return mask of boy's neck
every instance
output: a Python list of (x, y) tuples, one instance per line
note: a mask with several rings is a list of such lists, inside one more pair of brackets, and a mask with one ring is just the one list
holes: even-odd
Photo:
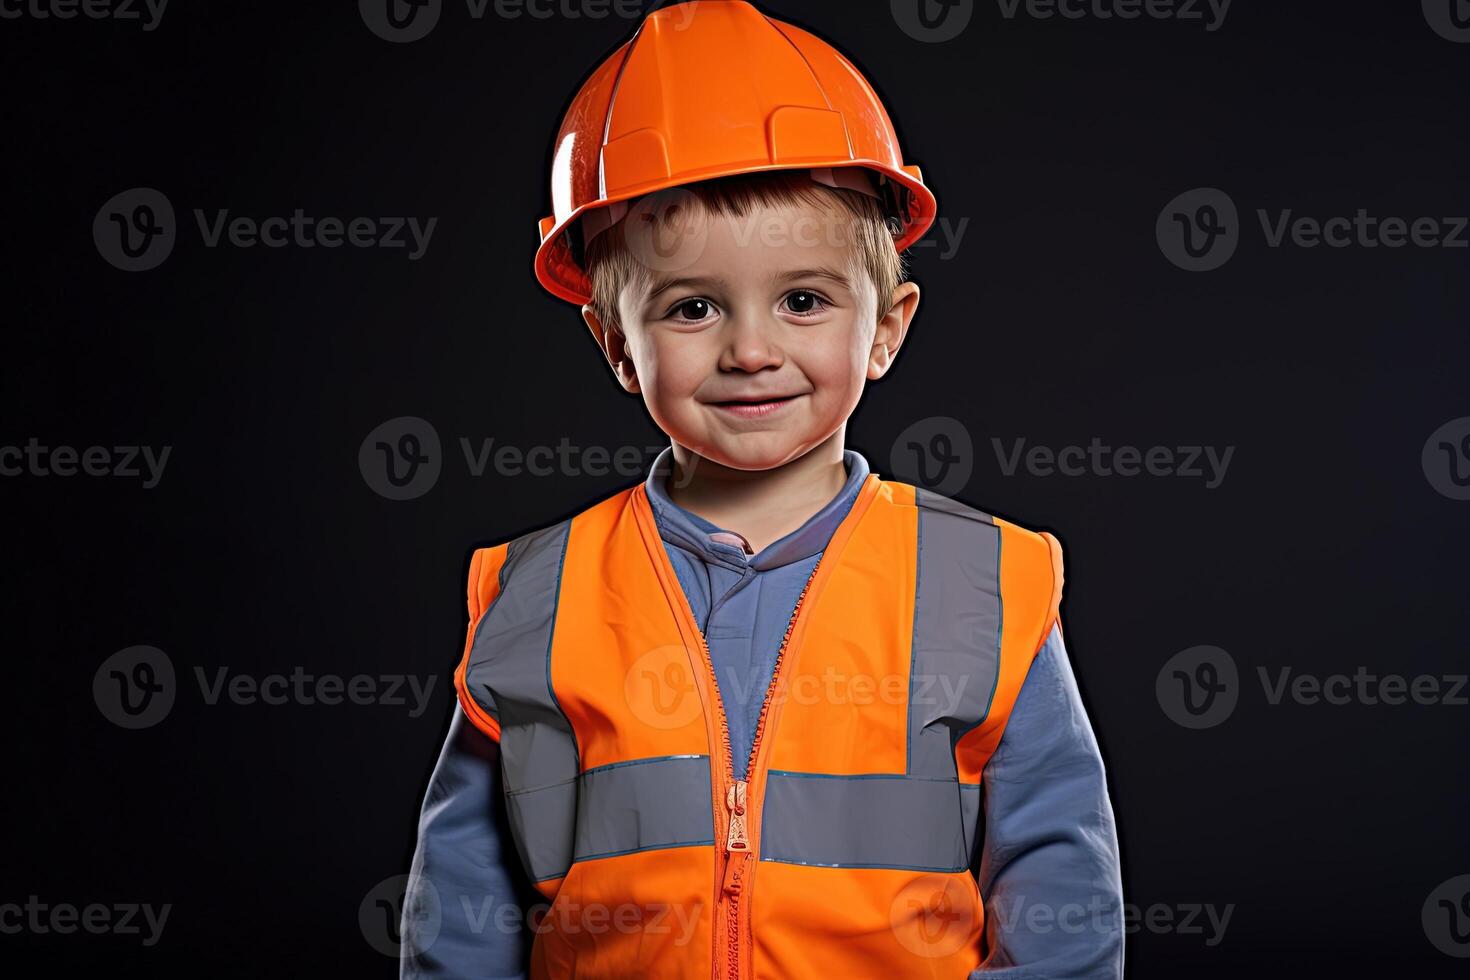
[(665, 483), (666, 493), (675, 504), (725, 529), (739, 532), (749, 543), (753, 554), (797, 529), (838, 494), (846, 483), (847, 475), (843, 460), (845, 425), (833, 436), (798, 458), (773, 469), (754, 471), (724, 467), (676, 443), (672, 444), (673, 467)]

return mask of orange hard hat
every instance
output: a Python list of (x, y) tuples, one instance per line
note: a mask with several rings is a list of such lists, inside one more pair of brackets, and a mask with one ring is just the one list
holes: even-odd
[(760, 171), (810, 169), (826, 184), (856, 186), (858, 182), (833, 176), (838, 168), (866, 168), (891, 211), (897, 248), (902, 251), (922, 236), (936, 218), (937, 202), (916, 165), (905, 165), (895, 130), (879, 98), (854, 65), (827, 43), (796, 26), (767, 17), (745, 0), (695, 0), (650, 12), (634, 36), (594, 71), (571, 102), (556, 141), (551, 180), (553, 214), (539, 221), (541, 244), (534, 259), (537, 278), (552, 294), (577, 304), (587, 303), (592, 289), (581, 263), (584, 216), (619, 202), (691, 182)]

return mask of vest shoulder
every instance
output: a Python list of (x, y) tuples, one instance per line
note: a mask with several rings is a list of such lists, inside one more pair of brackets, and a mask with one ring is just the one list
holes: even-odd
[[(946, 524), (952, 519), (993, 527), (1000, 538), (999, 559), (1006, 571), (1006, 580), (1050, 596), (1053, 610), (1059, 605), (1063, 580), (1063, 560), (1061, 544), (1055, 535), (1047, 531), (1034, 530), (932, 490), (899, 481), (884, 480), (893, 490), (892, 497), (896, 502), (909, 503), (925, 515), (944, 515)], [(961, 533), (965, 524), (952, 526), (951, 531)]]
[(635, 488), (626, 488), (598, 500), (571, 515), (519, 534), (499, 543), (475, 548), (471, 557), (467, 588), (467, 597), (472, 621), (478, 619), (498, 594), (511, 574), (551, 573), (558, 567), (560, 554), (573, 521), (600, 510), (624, 508)]
[(1048, 624), (1042, 631), (1041, 641), (1058, 616), (1064, 580), (1064, 570), (1061, 544), (1054, 535), (1046, 531), (1033, 531), (997, 517), (996, 522), (1002, 538), (1002, 562), (1012, 581), (1045, 597), (1049, 611)]
[(911, 498), (913, 506), (921, 511), (946, 515), (986, 525), (994, 525), (996, 520), (994, 516), (987, 512), (962, 502), (956, 499), (919, 486), (898, 481), (884, 480), (885, 483), (895, 488), (895, 499)]

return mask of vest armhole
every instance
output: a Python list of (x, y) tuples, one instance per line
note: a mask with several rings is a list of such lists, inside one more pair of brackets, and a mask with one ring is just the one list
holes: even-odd
[(471, 559), (467, 587), (467, 603), (469, 622), (463, 653), (452, 678), (460, 705), (471, 722), (487, 736), (498, 742), (500, 737), (500, 726), (498, 721), (473, 695), (469, 688), (467, 676), (476, 634), (485, 614), (493, 604), (500, 591), (500, 575), (508, 553), (508, 543), (475, 550)]
[(1052, 590), (1049, 607), (1048, 617), (1044, 625), (1036, 646), (1036, 652), (1044, 645), (1053, 628), (1060, 629), (1060, 614), (1059, 610), (1064, 581), (1064, 569), (1062, 548), (1058, 539), (1049, 532), (1041, 531), (1040, 535), (1046, 542), (1050, 555), (1052, 574)]

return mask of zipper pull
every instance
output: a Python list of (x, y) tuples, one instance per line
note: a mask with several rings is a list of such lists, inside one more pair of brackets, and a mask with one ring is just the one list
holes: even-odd
[(722, 891), (727, 895), (737, 895), (742, 889), (742, 877), (741, 873), (747, 852), (743, 851), (737, 851), (730, 854), (726, 864), (723, 880)]
[(728, 823), (726, 845), (727, 859), (723, 879), (722, 889), (727, 894), (735, 894), (740, 891), (742, 882), (740, 872), (743, 867), (744, 859), (750, 848), (747, 832), (746, 809), (747, 782), (739, 779), (727, 789), (727, 799)]
[(727, 852), (748, 851), (750, 846), (747, 834), (746, 811), (746, 797), (747, 783), (743, 780), (737, 780), (727, 790), (728, 825), (726, 845)]

